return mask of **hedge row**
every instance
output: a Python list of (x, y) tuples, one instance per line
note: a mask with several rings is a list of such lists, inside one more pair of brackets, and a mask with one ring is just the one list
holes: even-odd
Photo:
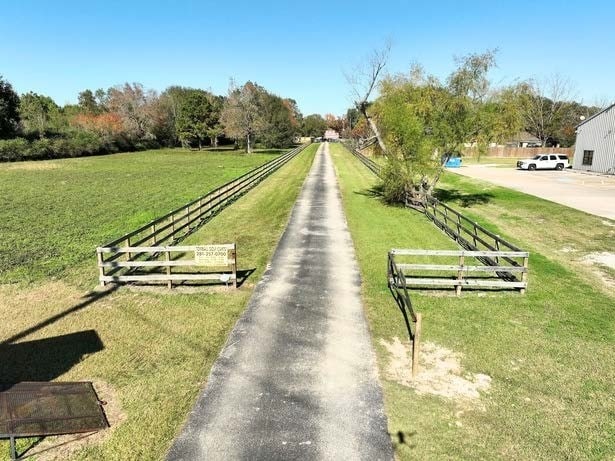
[(45, 138), (32, 141), (22, 138), (18, 138), (6, 140), (0, 140), (0, 162), (27, 160), (51, 159), (109, 154), (113, 153), (156, 148), (161, 147), (154, 141), (135, 141), (122, 137), (116, 137), (112, 139), (105, 139), (93, 133), (83, 132), (73, 132), (62, 137), (52, 138)]

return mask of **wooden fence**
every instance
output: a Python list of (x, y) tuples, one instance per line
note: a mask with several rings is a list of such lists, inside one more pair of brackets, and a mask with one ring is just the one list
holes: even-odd
[[(497, 277), (508, 283), (506, 288), (513, 288), (513, 283), (524, 284), (517, 287), (521, 293), (525, 293), (527, 286), (527, 257), (521, 262), (513, 257), (509, 256), (509, 253), (528, 253), (466, 217), (451, 207), (428, 195), (423, 197), (418, 206), (406, 199), (406, 205), (422, 212), (436, 225), (464, 249), (469, 251), (482, 252), (482, 254), (477, 254), (477, 259), (485, 266), (500, 267), (502, 261), (515, 268), (520, 268), (525, 265), (524, 271), (513, 271), (499, 270), (493, 271)], [(345, 145), (349, 151), (379, 177), (381, 174), (381, 167), (349, 145)], [(458, 294), (462, 285), (458, 283), (457, 288)], [(493, 272), (486, 268), (484, 272)]]
[[(523, 267), (524, 271), (513, 271), (499, 270), (494, 273), (504, 281), (524, 283), (524, 286), (519, 286), (521, 294), (525, 293), (527, 286), (527, 269), (529, 253), (514, 245), (463, 215), (451, 207), (428, 195), (424, 203), (424, 214), (464, 249), (475, 252), (482, 252), (483, 254), (476, 254), (477, 259), (486, 266), (499, 267), (503, 261), (512, 267), (519, 268)], [(514, 255), (526, 255), (521, 263)]]
[[(393, 249), (388, 253), (389, 268), (395, 267), (397, 276), (393, 282), (398, 283), (403, 282), (403, 288), (410, 287), (454, 287), (459, 296), (463, 287), (468, 288), (517, 289), (524, 291), (527, 286), (527, 265), (529, 253), (521, 251), (482, 251), (448, 250)], [(496, 265), (484, 264), (485, 257)], [(434, 263), (435, 259), (443, 262)], [(406, 261), (400, 263), (400, 258)]]
[[(166, 282), (168, 287), (172, 289), (173, 281), (215, 281), (230, 284), (237, 288), (237, 271), (236, 244), (231, 244), (196, 246), (163, 246), (147, 247), (97, 248), (99, 279), (102, 285), (112, 282)], [(126, 260), (105, 261), (104, 256), (109, 253), (126, 255)], [(191, 269), (190, 273), (172, 273), (173, 268)], [(136, 259), (141, 255), (147, 255), (147, 259)], [(204, 268), (210, 269), (206, 272), (200, 272)], [(218, 271), (210, 272), (214, 268), (220, 269)], [(109, 269), (113, 271), (112, 275), (108, 274)], [(185, 255), (193, 255), (187, 259)]]
[[(150, 248), (162, 248), (167, 249), (174, 246), (239, 198), (300, 153), (308, 144), (304, 144), (262, 165), (194, 200), (120, 237), (97, 248), (99, 267), (103, 267), (105, 272), (100, 274), (102, 284), (108, 281), (128, 281), (128, 274), (123, 274), (124, 279), (111, 280), (107, 278), (123, 270), (132, 266), (114, 266), (109, 264), (124, 257), (124, 262), (140, 262), (144, 260), (156, 259), (160, 255), (154, 250), (146, 250)], [(178, 276), (172, 280), (181, 280)], [(131, 267), (140, 267), (135, 264)]]
[[(486, 153), (481, 157), (512, 158), (531, 158), (538, 154), (560, 154), (567, 155), (571, 160), (574, 155), (574, 148), (555, 148), (551, 147), (539, 148), (530, 148), (497, 146), (488, 148)], [(471, 147), (462, 149), (463, 155), (467, 157), (478, 157), (478, 148)]]
[(415, 312), (407, 289), (406, 278), (403, 272), (396, 263), (394, 258), (389, 255), (388, 262), (387, 276), (389, 288), (404, 318), (409, 335), (412, 342), (412, 376), (415, 377), (419, 369), (419, 362), (420, 340), (422, 321), (421, 313)]
[(369, 169), (375, 174), (380, 177), (382, 173), (382, 167), (371, 159), (369, 158), (353, 147), (347, 144), (346, 143), (346, 148), (357, 158)]

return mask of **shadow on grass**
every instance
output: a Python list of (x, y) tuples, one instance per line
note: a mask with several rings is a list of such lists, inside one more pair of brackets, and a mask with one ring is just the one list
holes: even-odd
[(418, 432), (414, 431), (410, 432), (399, 431), (395, 433), (389, 433), (392, 443), (393, 448), (396, 452), (400, 447), (405, 446), (411, 449), (416, 448), (417, 444), (410, 444), (409, 439), (416, 436)]
[(366, 189), (359, 191), (354, 191), (355, 194), (360, 195), (361, 195), (373, 198), (378, 198), (382, 200), (384, 199), (384, 185), (382, 184), (378, 184), (368, 189)]
[(408, 310), (400, 292), (398, 292), (389, 282), (388, 287), (404, 319), (404, 320), (408, 334), (409, 340), (412, 341), (413, 339), (413, 335), (410, 323), (409, 314)]
[(0, 344), (0, 375), (2, 383), (0, 387), (26, 381), (51, 381), (65, 373), (82, 360), (86, 354), (91, 354), (104, 350), (104, 345), (95, 330), (86, 330), (63, 335), (11, 344), (4, 343)]
[(378, 184), (368, 189), (364, 189), (359, 191), (353, 191), (354, 194), (376, 199), (382, 204), (389, 207), (402, 208), (406, 208), (403, 203), (391, 203), (386, 201), (384, 197), (384, 188), (383, 184)]
[(71, 307), (20, 332), (8, 338), (0, 343), (0, 347), (13, 343), (50, 325), (73, 313), (77, 312), (102, 299), (109, 295), (118, 289), (118, 286), (113, 286), (101, 291), (92, 291), (83, 296), (85, 300)]
[(467, 208), (476, 205), (489, 203), (495, 196), (491, 193), (486, 192), (482, 193), (470, 193), (472, 194), (465, 193), (457, 189), (442, 189), (438, 188), (434, 190), (434, 196), (439, 200), (443, 202), (457, 202), (462, 207)]

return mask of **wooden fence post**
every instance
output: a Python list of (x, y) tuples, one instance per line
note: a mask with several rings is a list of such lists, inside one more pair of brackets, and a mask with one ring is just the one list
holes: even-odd
[(232, 255), (233, 259), (232, 269), (234, 278), (233, 279), (233, 286), (236, 290), (237, 286), (237, 252), (236, 245), (233, 245)]
[(459, 257), (459, 265), (460, 267), (458, 271), (458, 277), (459, 283), (456, 287), (456, 295), (459, 296), (461, 295), (461, 288), (462, 290), (461, 282), (463, 279), (463, 275), (464, 257), (463, 252)]
[[(523, 265), (524, 271), (521, 276), (521, 281), (527, 283), (527, 272), (529, 260), (527, 256), (523, 258)], [(521, 287), (520, 294), (525, 294), (526, 289)]]
[(103, 257), (101, 252), (97, 250), (97, 258), (99, 269), (99, 275), (100, 285), (104, 287), (105, 285), (105, 281), (101, 278), (105, 276), (105, 272), (103, 264)]
[[(172, 265), (168, 264), (166, 268), (166, 272), (169, 277), (167, 284), (168, 288), (171, 289), (172, 289), (172, 279), (170, 278), (171, 274), (171, 266)], [(166, 258), (165, 258), (167, 263), (171, 263), (170, 262), (170, 251), (167, 249), (165, 252)]]

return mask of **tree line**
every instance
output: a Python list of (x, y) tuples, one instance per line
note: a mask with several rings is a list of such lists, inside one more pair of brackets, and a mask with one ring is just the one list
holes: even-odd
[[(546, 84), (533, 80), (497, 87), (489, 80), (489, 72), (495, 65), (495, 51), (471, 54), (457, 59), (457, 67), (444, 79), (431, 75), (421, 65), (414, 65), (408, 73), (392, 75), (384, 74), (389, 48), (372, 52), (348, 78), (355, 96), (354, 107), (348, 111), (347, 118), (352, 127), (351, 136), (357, 138), (374, 138), (387, 160), (383, 173), (383, 190), (386, 199), (392, 202), (408, 201), (419, 203), (426, 194), (432, 194), (447, 160), (453, 155), (461, 155), (465, 147), (472, 146), (478, 149), (479, 155), (486, 152), (488, 146), (512, 140), (522, 131), (527, 131), (540, 139), (542, 146), (573, 145), (575, 138), (575, 129), (583, 116), (587, 117), (599, 111), (600, 107), (586, 106), (572, 100), (572, 84), (561, 77), (551, 77)], [(379, 97), (371, 97), (377, 88)]]
[(251, 153), (257, 143), (264, 148), (285, 148), (293, 144), (298, 136), (322, 136), (325, 128), (320, 123), (323, 118), (316, 114), (303, 118), (295, 100), (281, 97), (250, 81), (240, 86), (232, 82), (226, 95), (216, 95), (206, 90), (177, 86), (172, 86), (159, 93), (138, 83), (127, 83), (104, 90), (85, 90), (79, 93), (77, 103), (60, 106), (48, 96), (31, 92), (19, 95), (13, 89), (11, 84), (0, 76), (0, 160), (14, 160), (71, 157), (177, 146), (198, 149), (208, 146), (217, 147), (220, 143), (233, 144)]

